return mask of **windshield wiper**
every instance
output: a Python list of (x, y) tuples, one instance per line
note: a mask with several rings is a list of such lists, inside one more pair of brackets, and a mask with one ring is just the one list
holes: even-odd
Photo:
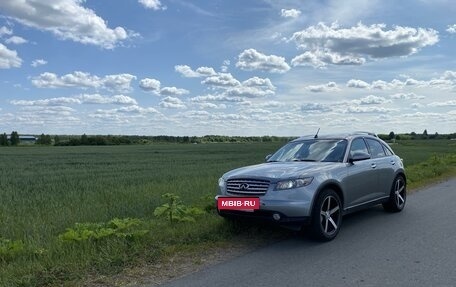
[(293, 161), (308, 162), (316, 162), (316, 160), (312, 159), (303, 159), (295, 158), (291, 160)]

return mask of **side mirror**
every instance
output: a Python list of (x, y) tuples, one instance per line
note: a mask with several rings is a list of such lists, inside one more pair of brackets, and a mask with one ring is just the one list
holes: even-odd
[(349, 158), (349, 162), (353, 164), (354, 162), (359, 161), (366, 160), (371, 158), (369, 154), (368, 153), (360, 152), (356, 152)]
[(270, 154), (266, 156), (265, 159), (266, 163), (272, 156), (272, 154)]

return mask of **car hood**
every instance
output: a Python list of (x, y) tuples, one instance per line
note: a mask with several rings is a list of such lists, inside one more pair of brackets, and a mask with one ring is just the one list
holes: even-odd
[(341, 165), (341, 163), (327, 162), (271, 162), (269, 163), (265, 163), (239, 168), (226, 173), (222, 176), (227, 180), (233, 178), (257, 178), (280, 179), (294, 178), (304, 176), (311, 176), (316, 173), (321, 173)]

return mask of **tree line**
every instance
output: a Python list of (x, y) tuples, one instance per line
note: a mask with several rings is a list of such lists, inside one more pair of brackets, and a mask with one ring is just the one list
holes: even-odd
[(428, 134), (427, 129), (426, 129), (420, 134), (419, 134), (415, 132), (407, 133), (395, 134), (392, 130), (388, 135), (386, 134), (378, 134), (379, 138), (383, 139), (384, 140), (416, 140), (437, 139), (456, 139), (456, 133), (444, 134), (438, 134), (440, 133), (436, 132), (433, 134)]
[[(70, 146), (91, 145), (126, 145), (139, 144), (162, 143), (190, 144), (209, 143), (237, 143), (260, 142), (287, 142), (295, 138), (293, 137), (263, 136), (227, 136), (217, 135), (193, 136), (169, 136), (165, 135), (153, 136), (123, 135), (56, 135), (52, 136), (44, 133), (36, 137), (37, 139), (34, 143), (40, 145)], [(397, 134), (392, 131), (388, 134), (377, 134), (382, 140), (411, 140), (434, 139), (456, 139), (456, 133), (444, 134), (429, 134), (426, 129), (420, 135), (414, 132)], [(9, 137), (6, 133), (0, 134), (0, 146), (16, 146), (20, 144), (21, 140), (17, 131), (13, 131)]]

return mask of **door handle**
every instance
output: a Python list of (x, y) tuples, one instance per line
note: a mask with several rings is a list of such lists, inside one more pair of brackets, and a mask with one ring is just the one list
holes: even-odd
[(376, 168), (376, 164), (374, 163), (372, 163), (371, 166), (372, 168)]

